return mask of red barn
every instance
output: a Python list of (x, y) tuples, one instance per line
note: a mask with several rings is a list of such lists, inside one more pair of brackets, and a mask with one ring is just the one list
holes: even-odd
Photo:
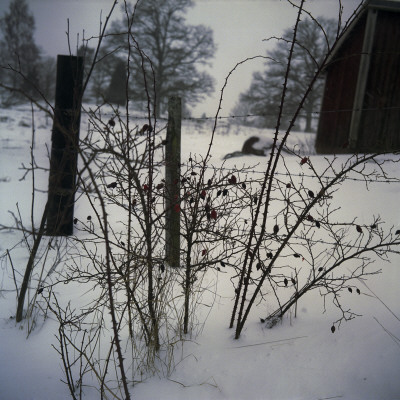
[(332, 53), (325, 70), (326, 80), (316, 141), (316, 149), (318, 153), (334, 153), (390, 151), (400, 150), (400, 0), (369, 0), (362, 11), (349, 27)]

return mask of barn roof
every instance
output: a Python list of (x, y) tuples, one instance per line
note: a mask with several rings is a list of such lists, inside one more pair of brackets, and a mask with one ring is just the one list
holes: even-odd
[(361, 10), (353, 20), (347, 28), (336, 44), (332, 52), (328, 58), (325, 69), (330, 66), (328, 65), (334, 61), (339, 51), (343, 44), (347, 39), (349, 35), (352, 31), (357, 25), (358, 21), (363, 17), (368, 10), (380, 10), (396, 12), (400, 12), (400, 0), (367, 0), (362, 6)]
[(371, 8), (387, 10), (392, 11), (400, 11), (400, 0), (370, 0), (366, 5)]

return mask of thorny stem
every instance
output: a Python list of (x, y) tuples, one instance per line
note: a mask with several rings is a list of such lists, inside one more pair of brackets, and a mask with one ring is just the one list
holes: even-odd
[[(274, 174), (280, 154), (282, 148), (287, 135), (286, 136), (278, 149), (276, 157), (274, 153), (277, 146), (276, 143), (277, 143), (287, 88), (292, 59), (298, 27), (304, 3), (304, 0), (301, 1), (297, 15), (291, 47), (289, 53), (287, 66), (284, 81), (276, 129), (274, 135), (272, 148), (261, 190), (260, 198), (263, 198), (264, 192), (268, 181), (268, 186), (261, 232), (259, 239), (253, 254), (256, 253), (265, 231), (265, 225), (270, 203), (270, 197)], [(237, 325), (235, 334), (235, 338), (238, 339), (244, 323), (242, 320), (242, 315), (245, 302), (250, 277), (253, 258), (250, 257), (250, 261), (246, 272), (246, 267), (251, 246), (252, 241), (255, 236), (255, 229), (261, 207), (261, 200), (257, 206), (256, 213), (253, 222), (248, 245), (237, 292), (237, 295), (231, 321), (231, 325), (232, 327), (237, 305), (243, 284), (244, 284), (244, 287), (241, 304), (237, 318)], [(275, 156), (275, 162), (272, 168), (274, 157)]]
[[(374, 159), (378, 155), (365, 156), (367, 157), (357, 158), (355, 162), (342, 171), (323, 188), (319, 195), (318, 195), (307, 205), (290, 231), (282, 242), (270, 263), (270, 267), (264, 271), (248, 303), (244, 314), (242, 318), (238, 323), (238, 327), (239, 337), (251, 309), (257, 297), (261, 290), (263, 284), (268, 275), (271, 268), (282, 251), (287, 245), (297, 229), (313, 207), (320, 200), (324, 193), (332, 187), (357, 166)], [(388, 245), (386, 244), (381, 246), (383, 247)], [(394, 243), (395, 246), (398, 243)]]
[(103, 196), (102, 195), (96, 182), (95, 177), (90, 167), (87, 162), (86, 158), (82, 152), (80, 152), (81, 157), (90, 176), (97, 195), (99, 199), (102, 212), (102, 216), (98, 215), (98, 219), (103, 221), (103, 227), (104, 243), (106, 247), (106, 258), (105, 263), (106, 269), (107, 285), (109, 308), (111, 316), (114, 339), (119, 365), (120, 372), (126, 400), (130, 400), (130, 396), (124, 366), (121, 344), (119, 337), (119, 330), (115, 312), (116, 312), (114, 301), (113, 285), (112, 281), (111, 262), (111, 252), (108, 228), (108, 222), (107, 213)]
[(45, 231), (45, 225), (47, 217), (48, 211), (48, 202), (47, 202), (44, 210), (40, 226), (30, 253), (24, 276), (19, 295), (16, 316), (16, 322), (20, 322), (23, 318), (23, 309), (26, 292), (27, 291), (36, 256), (40, 243)]
[[(154, 186), (153, 182), (154, 176), (154, 160), (156, 121), (156, 110), (154, 110), (154, 124), (151, 124), (151, 98), (148, 86), (146, 71), (144, 65), (145, 61), (149, 61), (154, 77), (154, 71), (151, 61), (141, 49), (138, 43), (131, 32), (133, 17), (132, 17), (129, 24), (128, 35), (130, 39), (134, 42), (141, 59), (141, 67), (143, 75), (146, 95), (147, 97), (147, 103), (149, 126), (152, 128), (147, 130), (148, 174), (148, 187), (145, 208), (147, 212), (144, 212), (145, 220), (145, 236), (147, 251), (147, 262), (148, 284), (147, 298), (150, 317), (151, 319), (151, 329), (154, 348), (158, 352), (160, 347), (159, 338), (159, 331), (155, 300), (153, 275), (154, 271), (152, 256), (153, 247), (152, 232), (152, 208), (151, 208)], [(125, 1), (125, 12), (128, 17), (127, 3)], [(153, 86), (156, 84), (153, 80)]]

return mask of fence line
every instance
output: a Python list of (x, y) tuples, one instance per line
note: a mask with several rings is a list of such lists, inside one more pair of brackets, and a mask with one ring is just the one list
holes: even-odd
[[(391, 107), (381, 107), (359, 108), (337, 109), (328, 110), (320, 111), (315, 111), (309, 112), (314, 116), (332, 113), (344, 113), (356, 111), (377, 111), (396, 110), (400, 110), (400, 106), (395, 106)], [(253, 114), (237, 115), (217, 116), (217, 120), (228, 119), (235, 119), (257, 117), (261, 117), (276, 116), (276, 113), (270, 113)], [(99, 115), (110, 118), (118, 116), (121, 117), (125, 117), (129, 116), (130, 119), (137, 120), (147, 120), (149, 116), (140, 116), (122, 113), (118, 113), (106, 112)], [(192, 121), (211, 120), (215, 120), (216, 116), (205, 116), (203, 117), (183, 117), (182, 120)], [(32, 109), (18, 108), (14, 111), (27, 112), (31, 113)], [(96, 113), (82, 109), (81, 113), (88, 115), (96, 115)], [(158, 117), (157, 120), (162, 121), (168, 121), (168, 117)], [(34, 108), (33, 112), (44, 112), (43, 110), (38, 108), (36, 109)], [(283, 113), (282, 116), (289, 116), (293, 115), (293, 113)], [(308, 114), (299, 114), (298, 117), (306, 117)]]
[[(346, 180), (366, 183), (400, 183), (400, 179), (364, 179), (347, 177)], [(316, 179), (320, 177), (314, 175), (310, 175), (303, 173), (299, 174), (275, 172), (275, 175), (285, 177), (295, 177)], [(272, 115), (273, 114), (249, 114), (241, 116), (219, 116), (218, 119), (255, 117)], [(194, 121), (199, 120), (214, 120), (216, 117), (188, 117), (186, 118), (182, 118), (182, 120)], [(336, 110), (329, 110), (322, 112), (313, 112), (313, 114), (318, 114), (338, 112), (349, 112), (354, 109), (338, 109)], [(364, 111), (379, 110), (389, 110), (400, 109), (400, 107), (387, 107), (383, 108), (367, 108), (359, 109)], [(102, 113), (101, 116), (111, 118), (117, 115), (120, 117), (126, 116), (126, 114), (106, 113)], [(224, 170), (233, 173), (237, 173), (241, 171), (236, 168), (219, 167), (220, 170)], [(129, 115), (129, 118), (140, 120), (147, 120), (149, 117), (144, 117)], [(32, 109), (24, 109), (18, 108), (16, 111), (32, 113)], [(257, 171), (253, 169), (251, 172), (255, 174), (266, 174), (262, 171)], [(82, 110), (82, 113), (89, 115), (92, 114), (90, 111)], [(211, 169), (215, 170), (215, 168), (211, 166), (205, 166), (204, 169)], [(42, 109), (34, 109), (35, 112), (44, 112)], [(325, 176), (324, 179), (333, 179), (333, 176)], [(156, 118), (159, 120), (169, 120), (166, 118)], [(189, 166), (189, 165), (181, 162), (181, 166)], [(194, 168), (191, 164), (189, 168)], [(249, 167), (246, 167), (249, 171), (250, 173)]]
[[(286, 172), (287, 173), (278, 172), (273, 173), (275, 176), (290, 177), (310, 178), (315, 179), (328, 179), (330, 180), (336, 178), (333, 176), (323, 176), (323, 177), (302, 173), (298, 174)], [(346, 180), (367, 183), (400, 183), (400, 179), (393, 178), (381, 179), (365, 179), (346, 177)], [(240, 173), (241, 171), (240, 169), (236, 168), (219, 167), (216, 169), (226, 171), (233, 174), (236, 173)], [(250, 173), (255, 174), (265, 175), (265, 171), (257, 171), (249, 167), (244, 167), (247, 171), (242, 173), (246, 174), (246, 172)], [(194, 166), (195, 168), (199, 168), (212, 169), (214, 172), (216, 168), (212, 166), (206, 166), (200, 165), (198, 166)], [(193, 166), (185, 163), (181, 163), (181, 166), (187, 166), (193, 169)]]
[[(369, 108), (340, 109), (320, 111), (312, 111), (311, 114), (315, 115), (319, 115), (331, 113), (340, 113), (356, 111), (374, 111), (381, 110), (379, 111), (388, 110), (400, 110), (400, 106), (395, 106), (391, 107)], [(222, 116), (218, 116), (217, 119), (243, 118), (254, 117), (275, 116), (277, 113), (264, 113), (260, 114), (254, 114), (238, 115)], [(211, 119), (211, 120), (215, 119), (215, 115), (214, 117), (191, 117), (181, 118), (184, 120), (204, 120)], [(293, 113), (282, 113), (283, 116), (293, 115)], [(299, 114), (298, 117), (306, 117), (308, 114)]]

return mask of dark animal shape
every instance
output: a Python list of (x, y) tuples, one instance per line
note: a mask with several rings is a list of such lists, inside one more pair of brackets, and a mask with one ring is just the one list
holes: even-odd
[(260, 141), (260, 138), (258, 137), (252, 136), (245, 141), (242, 148), (242, 153), (245, 154), (262, 155), (260, 156), (264, 155), (264, 149), (258, 149), (253, 147), (254, 144)]
[[(248, 138), (244, 143), (241, 151), (234, 151), (236, 152), (226, 154), (222, 159), (227, 159), (240, 156), (247, 155), (252, 155), (263, 156), (267, 155), (273, 146), (273, 139), (269, 138), (253, 136)], [(284, 146), (281, 151), (285, 153), (291, 154), (291, 152)]]
[(228, 154), (224, 156), (224, 159), (228, 159), (233, 157), (237, 157), (245, 155), (254, 155), (261, 156), (265, 155), (265, 149), (269, 147), (263, 147), (261, 149), (259, 145), (257, 149), (253, 146), (260, 141), (260, 138), (255, 136), (251, 136), (253, 137), (248, 138), (244, 143), (241, 151), (236, 151), (232, 153), (228, 153)]

